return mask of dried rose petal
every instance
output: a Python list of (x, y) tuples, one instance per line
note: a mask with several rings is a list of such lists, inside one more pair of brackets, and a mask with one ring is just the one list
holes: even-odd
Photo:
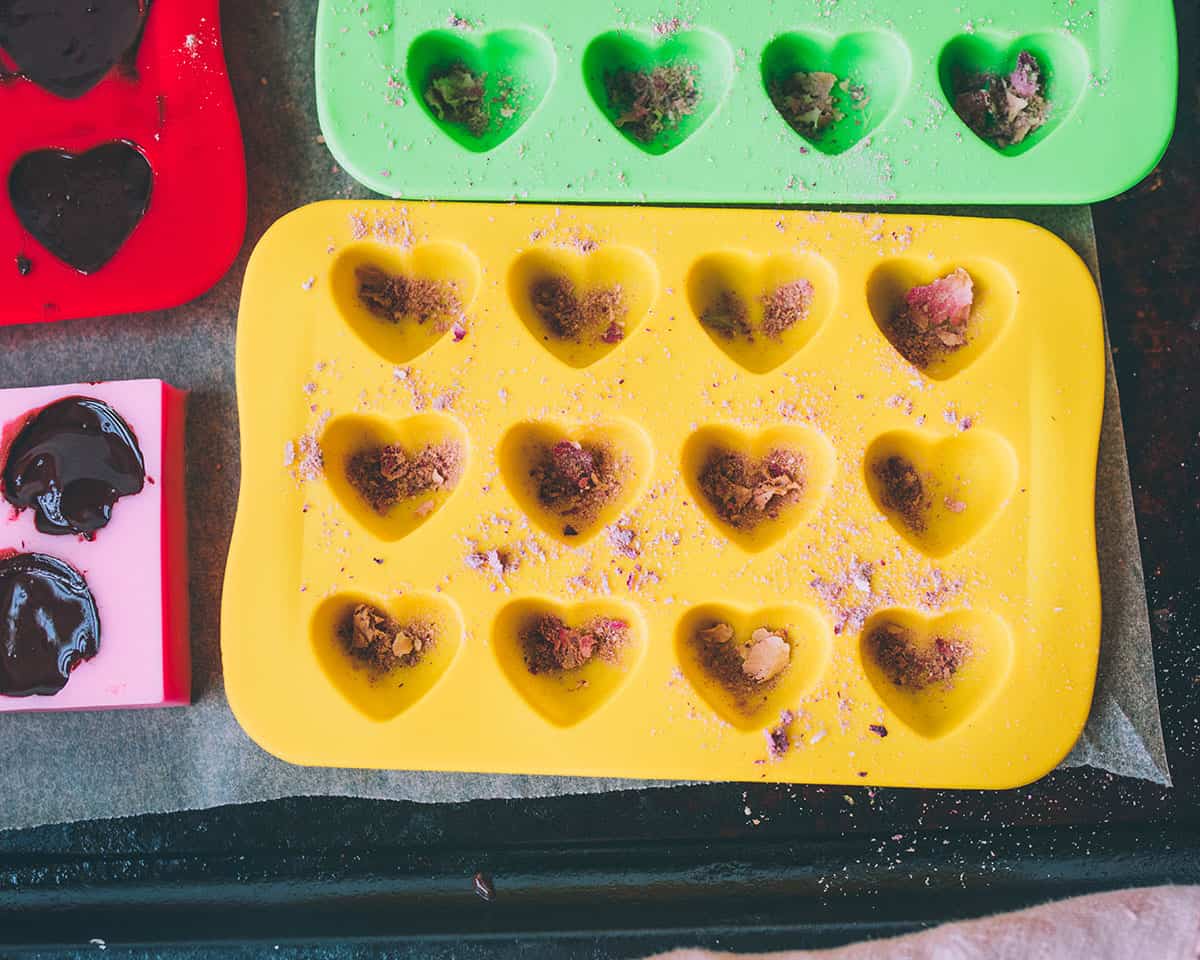
[(926, 285), (913, 287), (906, 295), (905, 299), (915, 322), (921, 314), (934, 326), (952, 325), (962, 327), (967, 323), (973, 306), (973, 282), (969, 273), (960, 267), (949, 274)]

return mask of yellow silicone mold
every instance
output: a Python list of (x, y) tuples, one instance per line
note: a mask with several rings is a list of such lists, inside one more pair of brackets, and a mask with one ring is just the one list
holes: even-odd
[[(1050, 770), (1074, 744), (1089, 711), (1098, 650), (1100, 606), (1093, 519), (1094, 476), (1103, 393), (1103, 345), (1098, 298), (1084, 264), (1052, 234), (1018, 221), (768, 211), (327, 202), (293, 212), (268, 231), (249, 263), (239, 321), (237, 362), (243, 479), (223, 598), (222, 643), (227, 692), (240, 723), (266, 750), (295, 763), (358, 767), (999, 788), (1027, 782)], [(887, 334), (906, 289), (959, 267), (971, 273), (977, 297), (966, 346), (922, 372), (902, 359)], [(773, 521), (750, 530), (730, 526), (708, 500), (700, 475), (714, 450), (756, 459), (783, 447), (803, 459), (803, 487)], [(380, 513), (346, 480), (346, 459), (362, 448), (394, 443), (409, 452), (444, 442), (457, 447), (461, 468), (452, 487)], [(623, 465), (612, 496), (595, 515), (569, 523), (540, 504), (534, 474), (538, 452), (561, 442), (604, 445)], [(549, 272), (583, 289), (620, 286), (627, 309), (619, 341), (564, 345), (538, 324), (528, 287)], [(357, 603), (437, 625), (439, 641), (419, 664), (374, 677), (352, 664), (335, 633)], [(549, 613), (576, 627), (597, 616), (625, 620), (630, 638), (617, 657), (562, 674), (531, 674), (520, 645), (526, 622)], [(453, 284), (462, 312), (447, 322), (384, 322), (359, 305), (354, 277), (362, 266)], [(741, 642), (761, 629), (787, 638), (788, 665), (759, 695), (737, 696), (697, 650), (696, 631), (724, 623)], [(700, 323), (711, 299), (731, 289), (754, 311), (776, 284), (811, 283), (808, 314), (781, 336), (732, 343)], [(869, 637), (882, 624), (901, 633), (913, 658), (952, 642), (971, 649), (950, 683), (897, 685)], [(923, 479), (921, 515), (893, 509), (879, 465), (901, 461)]]

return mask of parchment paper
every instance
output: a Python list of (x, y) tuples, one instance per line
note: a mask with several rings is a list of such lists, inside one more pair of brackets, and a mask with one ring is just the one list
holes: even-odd
[[(312, 38), (316, 4), (225, 4), (227, 50), (245, 131), (250, 179), (250, 222), (246, 247), (234, 268), (212, 293), (185, 307), (158, 313), (0, 330), (0, 387), (157, 376), (192, 391), (188, 421), (188, 476), (194, 705), (187, 709), (68, 714), (19, 714), (0, 717), (0, 769), (6, 785), (0, 811), (0, 830), (65, 821), (173, 811), (299, 795), (341, 795), (437, 802), (604, 791), (665, 785), (623, 780), (313, 769), (293, 767), (266, 755), (243, 734), (227, 706), (221, 679), (218, 636), (221, 581), (237, 495), (238, 456), (233, 364), (237, 302), (247, 253), (271, 222), (297, 205), (334, 196), (369, 196), (335, 165), (318, 138), (312, 87)], [(1110, 362), (1098, 478), (1097, 517), (1104, 617), (1100, 672), (1091, 718), (1067, 765), (1090, 764), (1116, 773), (1169, 784), (1156, 697), (1149, 625), (1117, 392)], [(1043, 224), (1063, 236), (1097, 272), (1094, 232), (1087, 208), (1029, 209), (954, 211), (1020, 217)], [(186, 256), (186, 225), (180, 225), (180, 256)]]

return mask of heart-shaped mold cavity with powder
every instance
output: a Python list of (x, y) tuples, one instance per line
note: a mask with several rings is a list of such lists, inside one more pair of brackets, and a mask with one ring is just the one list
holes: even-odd
[[(911, 73), (911, 58), (903, 42), (891, 33), (873, 30), (847, 34), (837, 38), (823, 33), (785, 33), (778, 36), (764, 49), (761, 60), (762, 81), (770, 99), (789, 126), (816, 149), (830, 155), (840, 154), (854, 146), (888, 118), (908, 86)], [(827, 73), (838, 79), (831, 92), (834, 110), (843, 115), (818, 131), (816, 122), (808, 122), (804, 116), (812, 110), (812, 99), (804, 90), (804, 74)]]
[[(933, 380), (946, 380), (963, 371), (978, 359), (996, 342), (1012, 321), (1016, 307), (1016, 286), (1010, 273), (994, 261), (978, 258), (952, 262), (932, 263), (924, 259), (897, 257), (883, 262), (872, 271), (867, 283), (868, 305), (876, 326), (897, 352)], [(908, 308), (906, 298), (911, 290), (950, 276), (959, 268), (970, 276), (973, 302), (963, 332), (965, 343), (947, 349), (933, 339), (935, 331), (916, 331), (904, 320)]]
[[(1026, 50), (1035, 57), (1045, 78), (1045, 98), (1050, 108), (1044, 123), (1018, 143), (1000, 147), (986, 138), (980, 138), (1004, 156), (1020, 156), (1045, 141), (1063, 121), (1072, 114), (1082, 95), (1090, 70), (1086, 52), (1079, 42), (1064, 32), (1035, 33), (1018, 37), (988, 30), (956, 36), (944, 45), (938, 61), (939, 80), (946, 98), (953, 108), (961, 80), (981, 74), (1009, 74), (1017, 65), (1018, 54)], [(950, 118), (974, 137), (976, 133), (960, 118)]]
[(149, 205), (154, 176), (148, 161), (133, 143), (114, 140), (77, 155), (59, 150), (40, 150), (23, 155), (12, 168), (8, 180), (9, 195), (14, 212), (24, 228), (52, 254), (84, 274), (92, 274), (106, 264), (127, 241), (141, 221)]
[[(493, 627), (493, 648), (501, 669), (511, 685), (540, 715), (557, 726), (568, 727), (579, 723), (610, 701), (634, 672), (645, 651), (647, 629), (638, 611), (628, 603), (612, 600), (585, 601), (566, 606), (545, 597), (517, 599), (505, 606), (496, 617)], [(537, 654), (529, 646), (530, 638), (544, 635), (544, 618), (549, 618), (553, 626), (573, 631), (590, 631), (598, 620), (619, 624), (624, 641), (617, 648), (603, 653), (595, 652), (580, 666), (564, 670), (540, 670)]]
[[(731, 425), (706, 426), (692, 434), (684, 444), (680, 466), (689, 491), (704, 514), (721, 533), (748, 553), (758, 553), (776, 544), (817, 511), (829, 492), (837, 457), (827, 437), (807, 425), (788, 424), (753, 433)], [(757, 503), (761, 508), (747, 507)]]
[[(347, 701), (371, 720), (382, 722), (393, 719), (425, 696), (446, 672), (460, 649), (464, 632), (462, 614), (448, 598), (430, 594), (409, 594), (383, 600), (363, 593), (347, 592), (328, 597), (315, 610), (310, 625), (311, 645), (322, 670)], [(403, 642), (402, 655), (392, 657), (388, 637), (393, 634)], [(355, 613), (365, 607), (373, 614), (356, 622)], [(411, 649), (414, 637), (423, 647), (419, 650)]]
[[(688, 681), (710, 708), (730, 724), (747, 731), (773, 723), (782, 710), (793, 708), (824, 673), (832, 654), (829, 628), (813, 610), (803, 606), (783, 605), (754, 610), (724, 603), (708, 604), (691, 609), (680, 619), (675, 632), (676, 656)], [(760, 640), (772, 645), (775, 636), (787, 644), (786, 665), (770, 676), (754, 671), (762, 669), (753, 650), (756, 630)]]
[(466, 246), (449, 241), (429, 241), (405, 250), (372, 243), (357, 243), (342, 250), (330, 266), (329, 283), (334, 301), (349, 327), (368, 347), (393, 364), (405, 364), (429, 349), (457, 325), (461, 327), (478, 290), (482, 273), (478, 260)]
[(576, 426), (554, 421), (523, 421), (511, 427), (501, 440), (497, 455), (504, 483), (523, 512), (546, 533), (567, 545), (581, 545), (618, 517), (643, 493), (653, 462), (653, 446), (644, 430), (632, 422), (617, 419)]
[(50, 3), (39, 0), (0, 0), (0, 47), (10, 56), (18, 71), (35, 84), (58, 96), (71, 99), (83, 96), (104, 78), (117, 63), (125, 62), (131, 65), (150, 5), (149, 0), (60, 0)]
[(587, 90), (600, 111), (631, 144), (652, 155), (661, 155), (679, 146), (706, 123), (726, 97), (734, 75), (734, 55), (726, 39), (705, 29), (680, 30), (658, 39), (649, 31), (614, 30), (594, 38), (584, 52), (582, 67)]
[(491, 151), (510, 138), (539, 108), (556, 74), (556, 58), (553, 46), (543, 34), (524, 28), (512, 28), (476, 34), (437, 29), (420, 35), (412, 42), (407, 55), (407, 75), (411, 90), (428, 116), (445, 134), (467, 150), (479, 153)]
[(836, 294), (836, 277), (830, 265), (816, 253), (755, 254), (737, 249), (706, 254), (693, 264), (687, 278), (687, 295), (693, 313), (710, 339), (739, 365), (754, 374), (768, 373), (789, 360), (812, 339), (829, 317)]
[(658, 275), (654, 262), (640, 249), (617, 245), (604, 245), (588, 252), (541, 247), (524, 252), (513, 264), (508, 279), (510, 297), (515, 311), (532, 336), (553, 355), (572, 368), (586, 368), (614, 351), (640, 328), (658, 296)]
[(379, 539), (390, 542), (402, 539), (430, 520), (455, 493), (468, 466), (469, 441), (466, 429), (454, 418), (440, 413), (424, 413), (396, 421), (377, 415), (347, 414), (329, 421), (320, 438), (325, 475), (334, 496), (357, 521)]
[(931, 557), (944, 557), (973, 539), (1002, 511), (1016, 484), (1018, 468), (1016, 456), (1010, 444), (1000, 435), (978, 427), (942, 438), (909, 430), (892, 431), (875, 439), (866, 450), (864, 466), (865, 480), (871, 497), (893, 527), (909, 542)]
[(900, 721), (921, 736), (932, 739), (945, 736), (966, 722), (1004, 686), (1011, 668), (1012, 638), (1006, 623), (992, 613), (973, 610), (957, 611), (930, 618), (909, 610), (897, 609), (877, 612), (865, 623), (859, 650), (865, 674), (880, 699)]

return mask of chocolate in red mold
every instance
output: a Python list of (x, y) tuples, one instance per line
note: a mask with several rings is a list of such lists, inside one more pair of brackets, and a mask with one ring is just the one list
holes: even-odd
[(0, 686), (0, 696), (54, 695), (66, 685), (74, 667), (99, 653), (100, 623), (96, 604), (83, 576), (64, 561), (43, 554), (23, 553), (0, 558)]
[(17, 510), (35, 509), (35, 525), (40, 532), (57, 535), (78, 534), (90, 539), (110, 521), (114, 504), (121, 497), (141, 492), (145, 477), (144, 459), (133, 431), (113, 408), (99, 400), (82, 397), (69, 397), (57, 401), (35, 413), (19, 429), (8, 448), (3, 471), (3, 495)]
[(153, 177), (151, 166), (135, 144), (114, 140), (80, 154), (51, 149), (34, 151), (21, 156), (9, 175), (9, 194), (15, 215), (28, 232), (51, 253), (85, 275), (95, 272), (112, 258), (137, 227), (149, 206)]
[(149, 0), (0, 0), (0, 45), (14, 63), (20, 75), (57, 96), (73, 99), (84, 95), (105, 77), (115, 65), (133, 60), (149, 6)]

